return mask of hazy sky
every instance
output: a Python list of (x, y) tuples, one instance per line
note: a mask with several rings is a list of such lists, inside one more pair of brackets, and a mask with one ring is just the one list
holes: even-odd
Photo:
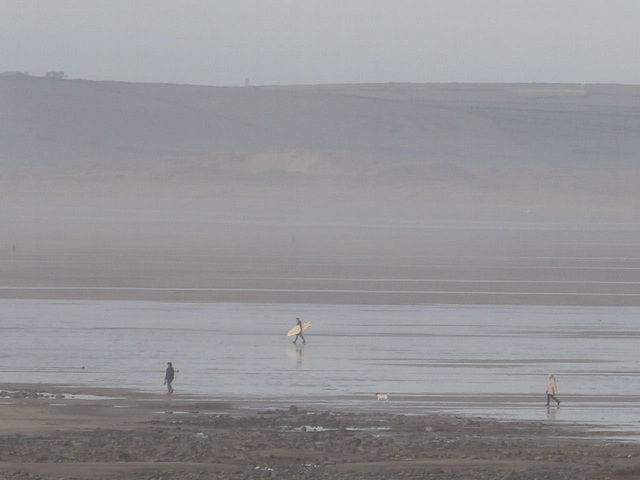
[(38, 76), (50, 71), (65, 71), (71, 78), (220, 85), (244, 85), (247, 78), (252, 85), (383, 82), (525, 82), (640, 83), (640, 0), (1, 0), (0, 5), (0, 71), (25, 71)]

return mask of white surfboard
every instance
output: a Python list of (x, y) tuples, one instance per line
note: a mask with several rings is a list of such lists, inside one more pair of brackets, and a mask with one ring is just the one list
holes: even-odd
[(293, 336), (299, 334), (300, 332), (305, 330), (309, 328), (312, 324), (312, 322), (308, 321), (302, 323), (302, 329), (301, 327), (297, 325), (292, 328), (288, 331), (286, 335), (289, 336)]

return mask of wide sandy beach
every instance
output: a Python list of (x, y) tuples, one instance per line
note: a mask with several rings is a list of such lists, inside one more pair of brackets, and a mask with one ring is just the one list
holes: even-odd
[[(375, 409), (331, 409), (299, 403), (290, 409), (286, 399), (236, 403), (233, 398), (137, 393), (132, 391), (49, 385), (4, 384), (0, 398), (0, 479), (26, 480), (51, 479), (157, 479), (174, 480), (274, 478), (283, 479), (355, 479), (422, 478), (445, 479), (521, 479), (640, 478), (640, 454), (634, 441), (618, 442), (585, 426), (552, 421), (501, 421), (450, 414), (390, 414), (377, 403)], [(627, 233), (613, 243), (593, 241), (576, 249), (575, 244), (553, 235), (526, 256), (520, 250), (497, 255), (474, 251), (476, 236), (464, 248), (442, 247), (420, 257), (421, 249), (407, 249), (407, 256), (380, 256), (376, 250), (355, 255), (351, 250), (321, 257), (224, 255), (169, 253), (164, 255), (114, 252), (108, 254), (24, 251), (21, 245), (4, 254), (2, 299), (123, 300), (174, 302), (270, 302), (351, 304), (457, 304), (638, 306), (637, 248)], [(515, 232), (515, 244), (529, 234)], [(553, 256), (546, 253), (547, 246), (553, 245)]]
[[(5, 384), (0, 406), (0, 480), (74, 479), (173, 480), (273, 478), (282, 479), (378, 479), (403, 478), (464, 479), (533, 479), (640, 478), (640, 455), (636, 443), (613, 441), (585, 426), (552, 421), (501, 421), (450, 414), (390, 414), (382, 408), (345, 410), (299, 404), (290, 409), (287, 400), (235, 404), (235, 398), (154, 394), (87, 387)], [(100, 240), (106, 251), (84, 250), (70, 244), (47, 251), (20, 244), (3, 253), (1, 299), (120, 300), (174, 302), (214, 302), (317, 304), (360, 304), (547, 305), (632, 307), (640, 305), (636, 231), (590, 233), (540, 230), (489, 232), (482, 229), (456, 232), (390, 230), (381, 241), (380, 230), (349, 235), (327, 234), (322, 228), (296, 233), (296, 243), (268, 230), (273, 246), (259, 255), (250, 254), (253, 241), (265, 242), (265, 232), (237, 235), (237, 231), (196, 236), (213, 246), (234, 244), (238, 251), (222, 252), (175, 243), (176, 249), (108, 248), (109, 232)], [(315, 243), (332, 246), (321, 255), (284, 254), (302, 244), (301, 252), (318, 250)], [(385, 255), (385, 245), (402, 245), (402, 254)], [(368, 232), (378, 240), (374, 246), (362, 241)], [(624, 411), (623, 400), (607, 407)], [(594, 328), (592, 336), (603, 334)]]
[(444, 415), (399, 415), (313, 410), (299, 404), (279, 409), (267, 402), (249, 409), (240, 409), (230, 402), (185, 396), (142, 393), (125, 390), (65, 387), (50, 385), (3, 384), (1, 388), (0, 420), (2, 427), (0, 457), (0, 479), (243, 479), (264, 478), (293, 479), (386, 479), (390, 478), (477, 479), (517, 479), (638, 478), (640, 474), (640, 455), (636, 444), (604, 441), (578, 426), (561, 426), (552, 422), (504, 422)]

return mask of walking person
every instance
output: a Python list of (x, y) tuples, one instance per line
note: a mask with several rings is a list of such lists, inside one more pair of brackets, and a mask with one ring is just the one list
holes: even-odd
[(174, 390), (173, 389), (171, 384), (174, 379), (175, 372), (171, 362), (168, 362), (168, 366), (166, 370), (164, 383), (167, 385), (167, 392), (168, 394), (172, 394)]
[(547, 399), (546, 406), (549, 406), (551, 398), (552, 399), (557, 402), (558, 407), (561, 402), (555, 395), (557, 392), (557, 386), (555, 376), (552, 374), (550, 374), (548, 380), (546, 391)]
[(297, 333), (293, 342), (295, 344), (297, 341), (299, 336), (302, 340), (302, 343), (305, 344), (306, 342), (302, 334), (302, 323), (300, 319), (301, 318), (296, 318), (297, 324), (297, 325), (300, 329), (301, 330)]

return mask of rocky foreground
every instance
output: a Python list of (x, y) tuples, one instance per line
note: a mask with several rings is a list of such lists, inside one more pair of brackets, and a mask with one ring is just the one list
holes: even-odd
[(112, 398), (81, 400), (60, 392), (43, 394), (32, 390), (4, 392), (0, 409), (0, 479), (25, 480), (56, 479), (189, 480), (212, 479), (488, 479), (640, 479), (640, 449), (636, 443), (606, 442), (593, 437), (583, 429), (550, 423), (503, 422), (437, 415), (413, 416), (358, 413), (306, 411), (298, 405), (288, 409), (236, 410), (229, 404), (133, 394)]

